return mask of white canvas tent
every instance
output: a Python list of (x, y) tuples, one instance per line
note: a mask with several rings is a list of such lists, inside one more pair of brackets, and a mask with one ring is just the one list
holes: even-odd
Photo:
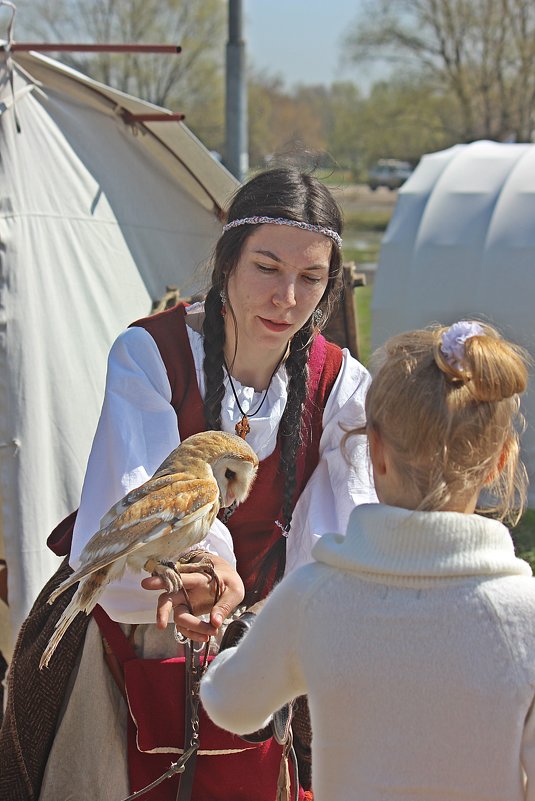
[(102, 399), (108, 350), (115, 336), (132, 320), (150, 313), (152, 301), (163, 296), (167, 284), (177, 284), (184, 295), (203, 288), (207, 275), (195, 272), (208, 258), (221, 228), (221, 212), (238, 184), (181, 122), (125, 123), (123, 115), (165, 111), (93, 81), (52, 60), (32, 53), (17, 53), (11, 63), (0, 50), (0, 542), (8, 562), (11, 623), (15, 632), (42, 586), (59, 562), (45, 547), (49, 531), (78, 504), (84, 470)]
[[(525, 347), (535, 358), (535, 144), (509, 144), (481, 141), (424, 156), (411, 177), (402, 188), (382, 245), (372, 301), (372, 340), (375, 348), (393, 334), (434, 322), (449, 323), (474, 316), (496, 324), (504, 334)], [(532, 378), (524, 404), (528, 427), (523, 438), (523, 453), (530, 479), (529, 506), (535, 508), (535, 382)]]

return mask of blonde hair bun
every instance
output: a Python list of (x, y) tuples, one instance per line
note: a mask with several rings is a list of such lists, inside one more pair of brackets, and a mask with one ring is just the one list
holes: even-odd
[[(527, 389), (529, 356), (522, 348), (503, 339), (493, 327), (487, 324), (462, 321), (449, 327), (440, 327), (436, 329), (435, 360), (439, 368), (453, 382), (457, 382), (467, 385), (474, 399), (480, 402), (497, 402), (523, 393)], [(457, 343), (454, 356), (448, 346), (452, 339)], [(468, 326), (473, 326), (474, 334), (470, 333)]]
[(525, 500), (527, 481), (525, 469), (519, 458), (519, 434), (525, 423), (520, 411), (520, 396), (527, 388), (529, 357), (522, 348), (503, 339), (495, 328), (485, 323), (462, 321), (451, 326), (436, 326), (404, 333), (392, 338), (373, 354), (370, 363), (372, 381), (366, 397), (367, 429), (376, 431), (387, 445), (408, 497), (419, 498), (417, 509), (438, 510), (448, 507), (453, 497), (471, 497), (485, 487), (484, 510), (511, 522), (518, 518)]

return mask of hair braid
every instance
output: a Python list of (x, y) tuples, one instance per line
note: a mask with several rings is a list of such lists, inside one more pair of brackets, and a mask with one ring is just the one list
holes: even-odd
[[(279, 428), (281, 447), (280, 468), (285, 477), (282, 517), (287, 530), (292, 519), (296, 482), (296, 469), (297, 455), (302, 439), (302, 424), (304, 407), (307, 394), (308, 376), (308, 357), (312, 340), (312, 328), (310, 322), (296, 333), (291, 342), (290, 352), (285, 364), (289, 378), (288, 389), (288, 398)], [(245, 603), (248, 607), (264, 596), (266, 586), (270, 586), (270, 580), (276, 585), (283, 577), (286, 560), (286, 537), (280, 536), (265, 556), (258, 572), (256, 580), (251, 591), (246, 594)]]
[(289, 355), (285, 365), (289, 379), (288, 388), (288, 400), (280, 423), (281, 441), (281, 452), (280, 465), (286, 479), (283, 509), (284, 526), (288, 527), (291, 522), (296, 484), (296, 462), (298, 450), (302, 439), (302, 423), (304, 407), (307, 393), (308, 371), (308, 357), (312, 339), (310, 326), (303, 326), (292, 339)]
[(224, 380), (224, 345), (225, 341), (224, 320), (222, 313), (222, 305), (218, 287), (213, 286), (209, 291), (205, 300), (205, 317), (203, 325), (204, 347), (205, 354), (203, 363), (206, 385), (205, 391), (204, 408), (208, 428), (214, 430), (221, 430), (221, 405), (225, 393)]

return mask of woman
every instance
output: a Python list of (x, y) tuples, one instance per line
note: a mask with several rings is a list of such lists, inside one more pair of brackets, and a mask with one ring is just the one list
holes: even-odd
[[(197, 431), (219, 428), (244, 435), (261, 460), (258, 478), (247, 502), (215, 524), (202, 548), (210, 552), (223, 587), (223, 595), (214, 607), (213, 586), (201, 575), (186, 576), (185, 583), (195, 614), (189, 614), (182, 594), (154, 596), (162, 588), (158, 578), (146, 578), (141, 591), (138, 576), (129, 576), (107, 588), (100, 603), (111, 620), (138, 625), (133, 636), (137, 655), (160, 659), (177, 654), (177, 644), (166, 624), (171, 615), (180, 634), (201, 642), (216, 634), (224, 618), (241, 602), (245, 590), (247, 604), (266, 595), (284, 572), (310, 559), (311, 545), (323, 530), (344, 527), (353, 506), (374, 499), (363, 436), (355, 445), (351, 467), (338, 449), (344, 426), (363, 423), (368, 373), (355, 359), (318, 335), (337, 301), (341, 280), (341, 213), (329, 191), (313, 177), (287, 168), (263, 172), (239, 189), (229, 209), (228, 219), (215, 251), (211, 286), (204, 305), (182, 306), (136, 323), (119, 337), (111, 350), (103, 409), (93, 445), (73, 535), (70, 562), (74, 567), (85, 543), (98, 528), (101, 517), (124, 494), (147, 479), (180, 440)], [(90, 620), (79, 665), (54, 737), (39, 799), (61, 801), (76, 789), (75, 797), (119, 801), (129, 793), (124, 735), (127, 709), (102, 656), (100, 628)], [(200, 785), (202, 775), (214, 775), (216, 760), (224, 760), (222, 774), (235, 776), (244, 770), (233, 759), (244, 751), (242, 743), (198, 756), (192, 799), (214, 797), (212, 786)], [(251, 789), (229, 786), (219, 797), (236, 800), (250, 796)], [(106, 753), (97, 760), (87, 759), (99, 749), (105, 731), (107, 740)], [(149, 750), (167, 749), (168, 743), (156, 742)], [(139, 789), (139, 776), (130, 780), (134, 789)], [(90, 723), (79, 729), (82, 714)], [(159, 765), (169, 766), (168, 753)], [(208, 621), (198, 617), (210, 611)], [(225, 756), (212, 752), (233, 751)]]

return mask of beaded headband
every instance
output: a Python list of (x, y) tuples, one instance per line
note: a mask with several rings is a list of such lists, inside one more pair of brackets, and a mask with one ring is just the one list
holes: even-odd
[(332, 229), (322, 226), (289, 219), (280, 217), (275, 218), (267, 216), (254, 216), (250, 217), (240, 218), (227, 223), (223, 228), (223, 233), (233, 228), (248, 224), (267, 224), (284, 225), (322, 234), (331, 238), (341, 250), (342, 244), (342, 239), (338, 233)]

